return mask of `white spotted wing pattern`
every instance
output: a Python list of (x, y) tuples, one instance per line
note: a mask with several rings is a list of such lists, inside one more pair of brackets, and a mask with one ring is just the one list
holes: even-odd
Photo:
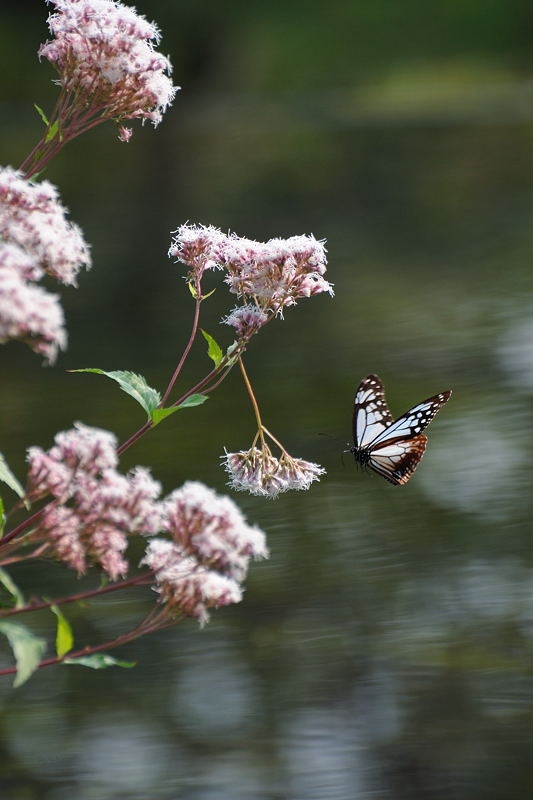
[(437, 394), (416, 405), (395, 421), (392, 416), (386, 401), (383, 384), (377, 375), (371, 374), (364, 378), (358, 386), (355, 396), (353, 420), (354, 447), (350, 449), (357, 463), (369, 467), (395, 485), (402, 485), (408, 482), (424, 453), (427, 445), (427, 438), (422, 432), (451, 395), (451, 390)]

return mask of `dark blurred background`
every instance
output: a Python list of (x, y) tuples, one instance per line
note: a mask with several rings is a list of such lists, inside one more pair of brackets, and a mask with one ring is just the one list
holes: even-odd
[[(140, 409), (108, 380), (65, 371), (84, 366), (137, 371), (163, 389), (191, 328), (191, 301), (179, 267), (166, 258), (171, 231), (186, 221), (212, 224), (259, 240), (308, 232), (328, 240), (329, 272), (337, 294), (303, 301), (254, 340), (247, 361), (267, 424), (294, 455), (322, 463), (329, 473), (309, 491), (269, 501), (244, 495), (234, 496), (249, 518), (268, 532), (271, 559), (252, 568), (243, 604), (218, 611), (202, 632), (191, 621), (116, 652), (139, 663), (135, 669), (94, 672), (77, 667), (44, 669), (14, 692), (7, 677), (0, 684), (0, 795), (3, 800), (434, 800), (522, 800), (533, 795), (533, 548), (531, 544), (531, 395), (533, 391), (533, 51), (531, 37), (533, 6), (524, 0), (447, 0), (439, 4), (373, 1), (188, 3), (146, 0), (136, 7), (163, 29), (162, 52), (170, 56), (181, 92), (158, 129), (137, 126), (130, 144), (119, 143), (111, 124), (70, 143), (46, 171), (92, 246), (94, 269), (62, 293), (71, 343), (54, 368), (42, 368), (38, 357), (17, 343), (2, 347), (0, 448), (21, 478), (27, 445), (50, 446), (54, 434), (78, 420), (115, 431), (122, 440), (144, 421)], [(220, 454), (250, 445), (255, 423), (237, 373), (201, 407), (174, 415), (128, 452), (122, 467), (145, 463), (170, 491), (190, 477), (225, 492)], [(430, 428), (428, 453), (409, 485), (398, 488), (356, 471), (349, 455), (340, 458), (350, 434), (353, 391), (361, 377), (372, 371), (384, 378), (393, 414), (451, 386), (455, 395)], [(0, 29), (0, 140), (2, 164), (19, 165), (41, 133), (33, 102), (49, 110), (55, 100), (54, 70), (35, 55), (47, 35), (47, 6), (37, 2), (3, 4)], [(133, 625), (152, 601), (149, 589), (67, 610), (81, 643), (108, 639)], [(44, 564), (12, 571), (25, 590), (52, 596), (96, 585), (96, 574), (77, 582), (66, 569)], [(203, 326), (226, 346), (232, 337), (218, 322), (233, 302), (221, 284), (204, 309)], [(202, 342), (194, 350), (180, 385), (186, 389), (209, 367)], [(33, 620), (34, 629), (52, 637), (53, 621), (44, 613)]]

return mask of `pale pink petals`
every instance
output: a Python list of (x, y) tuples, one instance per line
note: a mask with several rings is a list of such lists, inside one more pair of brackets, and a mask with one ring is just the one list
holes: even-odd
[(122, 125), (120, 125), (118, 130), (120, 131), (118, 136), (119, 140), (120, 141), (128, 143), (130, 139), (133, 134), (133, 130), (132, 129)]
[[(173, 85), (169, 76), (172, 70), (170, 61), (154, 49), (160, 38), (159, 29), (131, 8), (115, 0), (49, 0), (56, 10), (48, 20), (53, 39), (40, 46), (39, 55), (48, 59), (59, 73), (59, 82), (65, 91), (71, 93), (73, 104), (81, 104), (101, 119), (113, 118), (120, 120), (136, 118), (146, 119), (156, 125), (160, 122), (163, 113), (172, 102), (178, 88)], [(120, 141), (128, 141), (132, 131), (122, 126), (119, 135)]]
[(249, 450), (232, 453), (226, 452), (223, 458), (223, 464), (230, 477), (228, 485), (236, 491), (246, 491), (253, 495), (275, 498), (281, 493), (292, 490), (308, 490), (313, 481), (318, 481), (325, 470), (318, 464), (295, 458), (284, 451), (279, 459), (275, 458), (267, 447), (260, 449), (254, 447)]
[(154, 534), (161, 528), (163, 509), (158, 499), (161, 491), (160, 484), (152, 478), (148, 470), (139, 466), (126, 475), (119, 474), (115, 469), (118, 459), (116, 451), (116, 439), (111, 433), (77, 423), (74, 429), (57, 434), (54, 445), (47, 453), (35, 446), (28, 450), (29, 471), (27, 495), (33, 500), (51, 493), (57, 502), (46, 507), (42, 518), (36, 530), (50, 543), (56, 556), (80, 572), (84, 572), (88, 563), (97, 563), (115, 580), (128, 572), (128, 564), (124, 555), (131, 534)]
[(174, 232), (168, 254), (189, 267), (188, 279), (200, 278), (205, 269), (222, 269), (221, 261), (227, 240), (227, 236), (218, 229), (212, 226), (192, 225), (184, 224)]
[[(65, 349), (67, 340), (62, 309), (57, 296), (34, 284), (26, 282), (15, 269), (0, 267), (0, 342), (4, 343), (10, 340), (19, 340), (29, 345), (33, 351), (44, 356), (49, 363), (54, 362), (60, 349)], [(4, 246), (0, 241), (0, 253)]]
[[(243, 301), (247, 312), (242, 312), (242, 317), (236, 317), (236, 309), (223, 321), (236, 327), (242, 326), (248, 334), (256, 331), (245, 325), (246, 315), (253, 306), (263, 313), (282, 314), (284, 308), (296, 304), (297, 300), (325, 292), (333, 296), (333, 286), (323, 278), (326, 268), (326, 252), (324, 243), (306, 235), (294, 236), (287, 239), (275, 238), (264, 243), (239, 237), (234, 234), (227, 235), (212, 226), (183, 225), (174, 234), (169, 253), (190, 268), (188, 279), (200, 278), (205, 268), (218, 268), (226, 271), (225, 279), (231, 291)], [(260, 319), (257, 315), (253, 320), (256, 330)]]
[(197, 618), (202, 626), (209, 620), (208, 609), (235, 603), (242, 601), (242, 589), (237, 581), (201, 565), (192, 557), (186, 555), (176, 544), (164, 539), (152, 539), (148, 544), (145, 556), (140, 563), (146, 565), (155, 572), (156, 585), (155, 589), (172, 616), (191, 616)]
[(193, 556), (202, 564), (241, 581), (246, 575), (250, 558), (264, 558), (268, 556), (264, 532), (247, 524), (245, 519), (237, 505), (228, 497), (219, 495), (201, 483), (189, 481), (170, 495), (165, 502), (166, 521), (163, 529), (168, 531), (174, 541), (186, 553)]
[[(62, 206), (57, 189), (50, 182), (33, 183), (25, 179), (21, 173), (9, 167), (0, 168), (0, 236), (5, 242), (18, 245), (34, 265), (33, 270), (37, 267), (63, 283), (75, 285), (78, 272), (83, 267), (90, 268), (91, 264), (88, 246), (85, 242), (79, 227), (67, 220), (66, 209)], [(40, 276), (39, 272), (32, 274), (30, 267), (22, 270), (23, 277), (34, 280)]]
[(268, 321), (269, 317), (267, 313), (257, 306), (253, 304), (248, 304), (234, 308), (221, 322), (234, 327), (239, 338), (247, 338), (254, 334)]

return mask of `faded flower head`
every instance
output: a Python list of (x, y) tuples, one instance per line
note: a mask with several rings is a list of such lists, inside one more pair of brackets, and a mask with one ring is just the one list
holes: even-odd
[(208, 609), (240, 602), (242, 598), (242, 590), (238, 582), (234, 579), (203, 566), (193, 557), (187, 555), (178, 545), (165, 539), (153, 538), (148, 544), (145, 556), (141, 562), (154, 571), (156, 583), (154, 588), (160, 594), (160, 601), (164, 603), (172, 616), (191, 616), (197, 618), (202, 626), (209, 620)]
[[(119, 120), (138, 118), (146, 119), (157, 125), (161, 120), (163, 113), (172, 102), (178, 87), (174, 87), (170, 79), (171, 67), (169, 60), (154, 49), (154, 45), (159, 43), (160, 33), (155, 24), (149, 22), (132, 7), (126, 6), (116, 0), (48, 0), (56, 8), (48, 20), (50, 31), (54, 38), (41, 45), (38, 56), (48, 58), (59, 74), (59, 82), (65, 91), (71, 93), (76, 107), (103, 119), (113, 118)], [(121, 141), (127, 141), (130, 134), (121, 132)]]
[(223, 464), (230, 477), (228, 485), (237, 491), (246, 491), (252, 494), (271, 498), (275, 498), (278, 494), (292, 490), (307, 490), (313, 481), (318, 481), (325, 470), (320, 465), (300, 459), (294, 458), (284, 451), (279, 459), (275, 458), (266, 445), (261, 449), (254, 447), (247, 451), (232, 453), (225, 452), (223, 459)]
[(0, 168), (0, 237), (6, 243), (16, 245), (23, 250), (33, 266), (20, 267), (21, 275), (30, 281), (41, 277), (40, 269), (65, 284), (76, 285), (76, 275), (82, 267), (90, 268), (91, 264), (88, 247), (78, 226), (68, 221), (66, 209), (61, 205), (57, 188), (47, 181), (36, 183), (26, 180), (22, 174), (10, 167)]
[(265, 535), (259, 528), (248, 525), (241, 511), (229, 497), (220, 496), (200, 482), (189, 481), (167, 498), (164, 504), (166, 518), (163, 528), (171, 535), (173, 540), (187, 555), (191, 555), (201, 564), (240, 581), (245, 577), (251, 557), (264, 558), (268, 556)]
[(138, 466), (125, 476), (117, 472), (116, 438), (111, 433), (77, 423), (74, 428), (56, 435), (54, 445), (47, 453), (37, 446), (28, 449), (29, 466), (27, 496), (32, 500), (50, 494), (57, 500), (45, 506), (36, 533), (49, 542), (55, 555), (80, 573), (84, 572), (90, 563), (98, 563), (114, 580), (126, 574), (129, 567), (124, 555), (130, 534), (139, 533), (153, 536), (162, 526), (162, 509), (158, 500), (161, 488), (146, 469)]

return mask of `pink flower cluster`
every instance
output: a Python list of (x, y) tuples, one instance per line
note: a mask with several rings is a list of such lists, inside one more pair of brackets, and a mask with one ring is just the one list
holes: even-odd
[(253, 447), (249, 450), (232, 453), (226, 452), (223, 458), (224, 466), (230, 477), (229, 486), (237, 491), (246, 491), (254, 495), (274, 498), (281, 493), (292, 490), (308, 490), (312, 482), (320, 480), (320, 475), (325, 474), (325, 469), (316, 463), (310, 462), (290, 456), (287, 452), (283, 452), (279, 459), (275, 458), (267, 447), (260, 449)]
[(124, 557), (129, 535), (136, 533), (154, 535), (162, 526), (162, 510), (159, 498), (161, 487), (143, 467), (137, 467), (125, 476), (116, 471), (117, 458), (115, 437), (111, 433), (77, 423), (73, 429), (55, 435), (55, 445), (47, 452), (36, 446), (28, 449), (29, 469), (27, 495), (32, 500), (51, 494), (57, 501), (47, 505), (34, 533), (48, 542), (56, 556), (82, 574), (90, 563), (98, 563), (114, 580), (127, 573), (128, 563)]
[[(65, 91), (71, 94), (78, 126), (83, 126), (83, 114), (119, 120), (138, 118), (146, 119), (157, 125), (161, 120), (163, 113), (172, 102), (178, 87), (174, 87), (170, 79), (171, 67), (169, 60), (154, 49), (154, 45), (159, 43), (160, 33), (155, 24), (149, 22), (134, 9), (114, 0), (49, 0), (57, 11), (48, 18), (50, 31), (54, 38), (41, 45), (38, 55), (48, 59), (59, 73), (59, 82)], [(119, 138), (127, 142), (130, 135), (122, 125)]]
[(66, 209), (62, 206), (57, 188), (47, 181), (36, 183), (26, 180), (22, 174), (10, 167), (0, 168), (0, 237), (5, 241), (18, 245), (32, 262), (32, 266), (24, 275), (25, 279), (37, 280), (45, 272), (62, 283), (69, 285), (76, 285), (76, 276), (82, 267), (90, 268), (91, 264), (88, 247), (78, 226), (66, 219)]
[(66, 333), (64, 327), (63, 311), (57, 296), (25, 280), (23, 276), (24, 270), (31, 265), (25, 253), (16, 246), (0, 242), (0, 342), (19, 340), (25, 342), (36, 352), (43, 355), (50, 363), (56, 359), (58, 349), (66, 348)]
[(0, 342), (14, 339), (24, 341), (35, 351), (43, 355), (50, 363), (56, 359), (58, 350), (67, 347), (63, 313), (58, 297), (35, 284), (46, 273), (66, 284), (75, 284), (77, 274), (82, 267), (90, 268), (89, 250), (78, 227), (68, 221), (55, 187), (46, 181), (34, 184), (28, 181), (17, 170), (8, 167), (0, 169)]
[[(227, 282), (231, 291), (247, 304), (253, 304), (264, 313), (281, 314), (285, 307), (296, 304), (297, 300), (324, 292), (333, 294), (332, 285), (323, 278), (326, 268), (326, 253), (324, 244), (311, 236), (301, 235), (284, 239), (276, 238), (264, 243), (239, 237), (234, 234), (226, 235), (214, 227), (183, 225), (176, 231), (168, 254), (190, 267), (189, 279), (200, 277), (205, 267), (225, 269)], [(226, 321), (233, 326), (237, 320), (231, 315)]]
[(230, 498), (219, 496), (200, 482), (187, 482), (164, 501), (164, 528), (171, 536), (173, 540), (153, 539), (149, 544), (143, 562), (156, 572), (157, 590), (172, 613), (194, 616), (205, 622), (208, 617), (207, 608), (241, 601), (242, 594), (241, 583), (245, 578), (251, 558), (264, 558), (268, 556), (264, 533), (256, 527), (249, 526), (238, 508)]

